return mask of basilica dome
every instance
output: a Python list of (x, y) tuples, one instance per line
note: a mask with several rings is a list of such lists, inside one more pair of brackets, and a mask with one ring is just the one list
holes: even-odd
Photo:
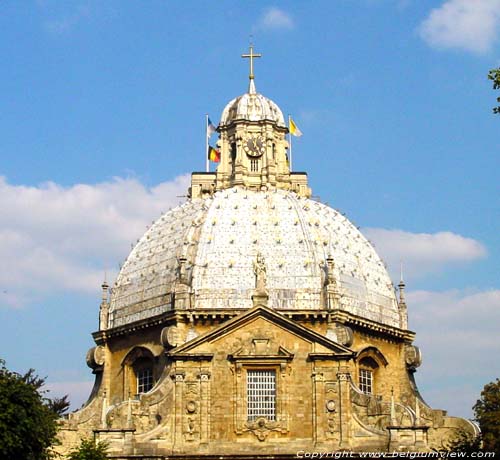
[[(61, 423), (62, 443), (66, 452), (89, 436), (107, 443), (114, 457), (150, 459), (152, 453), (163, 458), (247, 458), (256, 454), (291, 459), (298, 453), (318, 450), (361, 452), (429, 452), (440, 448), (457, 433), (478, 434), (470, 423), (429, 407), (420, 397), (413, 374), (421, 362), (421, 352), (413, 343), (415, 334), (409, 330), (403, 280), (398, 284), (399, 300), (386, 269), (372, 245), (344, 215), (313, 198), (306, 172), (292, 170), (292, 136), (301, 133), (290, 117), (286, 126), (279, 106), (256, 92), (253, 73), (253, 45), (249, 51), (250, 67), (248, 92), (227, 104), (217, 128), (216, 156), (209, 155), (205, 170), (192, 173), (186, 201), (156, 220), (132, 249), (111, 289), (104, 281), (99, 312), (99, 330), (92, 334), (96, 345), (87, 352), (87, 363), (97, 378), (88, 403)], [(207, 141), (214, 134), (207, 117)], [(307, 152), (305, 157), (314, 159), (314, 152)], [(297, 146), (306, 151), (306, 142)]]
[(192, 310), (243, 310), (252, 308), (252, 295), (255, 291), (254, 263), (258, 254), (262, 255), (265, 265), (270, 308), (283, 311), (313, 311), (323, 309), (327, 269), (326, 258), (334, 259), (334, 275), (340, 292), (340, 309), (362, 318), (395, 327), (400, 327), (398, 307), (393, 286), (383, 263), (370, 243), (346, 217), (326, 205), (284, 190), (254, 191), (238, 187), (232, 187), (203, 198), (192, 199), (167, 213), (152, 225), (134, 248), (120, 271), (112, 291), (110, 308), (109, 327), (116, 327), (159, 315), (173, 308), (172, 295), (179, 280), (179, 272), (183, 270), (184, 282), (189, 288)]

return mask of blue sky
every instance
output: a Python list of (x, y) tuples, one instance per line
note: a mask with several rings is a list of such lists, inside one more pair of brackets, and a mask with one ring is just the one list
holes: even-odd
[(226, 103), (247, 89), (248, 63), (239, 57), (248, 49), (250, 35), (263, 58), (255, 63), (257, 90), (275, 101), (286, 115), (291, 113), (304, 135), (294, 142), (294, 170), (306, 170), (315, 196), (347, 214), (375, 244), (396, 282), (400, 259), (404, 261), (411, 329), (415, 331), (425, 359), (416, 377), (424, 396), (434, 407), (447, 409), (454, 415), (468, 416), (484, 384), (500, 376), (498, 328), (500, 309), (498, 224), (500, 214), (498, 181), (500, 117), (492, 114), (496, 95), (486, 77), (489, 69), (500, 66), (500, 0), (345, 0), (305, 2), (227, 1), (40, 1), (2, 2), (0, 20), (0, 256), (3, 262), (0, 272), (0, 354), (11, 368), (21, 371), (33, 367), (46, 376), (54, 393), (69, 393), (75, 407), (81, 404), (90, 390), (91, 374), (84, 361), (86, 350), (93, 345), (90, 333), (96, 329), (101, 282), (106, 271), (111, 281), (137, 238), (162, 213), (183, 200), (191, 170), (204, 170), (204, 113), (216, 123)]

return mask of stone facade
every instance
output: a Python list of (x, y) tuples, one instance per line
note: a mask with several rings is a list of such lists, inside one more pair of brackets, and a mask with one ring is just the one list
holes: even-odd
[(287, 129), (278, 105), (256, 92), (252, 71), (248, 92), (227, 104), (218, 127), (221, 161), (215, 173), (193, 173), (189, 201), (168, 213), (150, 228), (131, 253), (110, 292), (104, 283), (99, 319), (99, 330), (93, 334), (96, 346), (87, 353), (87, 362), (97, 379), (88, 403), (62, 422), (60, 452), (65, 452), (89, 434), (109, 443), (111, 458), (295, 458), (298, 451), (426, 451), (443, 448), (461, 430), (474, 435), (476, 428), (466, 420), (450, 417), (443, 411), (430, 408), (420, 396), (413, 377), (422, 357), (414, 342), (415, 335), (408, 328), (403, 282), (399, 286), (399, 300), (384, 266), (371, 245), (342, 214), (311, 199), (306, 174), (289, 171)]

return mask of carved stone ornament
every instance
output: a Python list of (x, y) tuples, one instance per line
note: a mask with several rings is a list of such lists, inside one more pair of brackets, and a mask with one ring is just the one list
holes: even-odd
[(174, 382), (179, 383), (180, 383), (184, 382), (185, 376), (186, 375), (182, 372), (173, 372), (170, 376)]
[(350, 379), (350, 374), (347, 372), (339, 372), (338, 374), (337, 372), (337, 377), (338, 381), (349, 381)]
[(161, 337), (160, 339), (163, 346), (167, 348), (172, 348), (177, 346), (180, 342), (179, 336), (179, 332), (177, 326), (170, 326), (162, 329), (161, 333)]
[(410, 368), (416, 368), (420, 366), (422, 362), (422, 355), (420, 350), (417, 346), (413, 345), (407, 345), (405, 349), (405, 359), (406, 365)]
[(210, 378), (210, 374), (207, 372), (203, 372), (205, 373), (200, 373), (199, 376), (200, 381), (204, 382), (208, 382)]
[(191, 400), (186, 403), (186, 412), (192, 414), (196, 412), (197, 410), (197, 405), (196, 401), (192, 400)]
[(91, 369), (95, 369), (103, 365), (105, 361), (105, 351), (103, 346), (96, 346), (98, 347), (93, 347), (89, 349), (86, 355), (86, 363)]
[(336, 405), (334, 400), (330, 400), (326, 401), (326, 408), (328, 412), (335, 412), (336, 408)]
[(265, 441), (272, 430), (273, 431), (282, 431), (278, 423), (274, 421), (270, 421), (265, 418), (261, 417), (256, 419), (256, 420), (252, 422), (248, 422), (244, 431), (248, 431), (252, 433), (256, 436), (259, 441)]
[(353, 342), (354, 336), (353, 332), (351, 328), (340, 323), (336, 323), (335, 325), (329, 326), (326, 333), (326, 337), (335, 342), (344, 346), (349, 347), (351, 346)]

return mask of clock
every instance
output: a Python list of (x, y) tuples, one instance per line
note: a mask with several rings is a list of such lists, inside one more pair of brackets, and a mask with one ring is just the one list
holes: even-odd
[(247, 155), (254, 157), (259, 157), (265, 153), (265, 144), (264, 139), (260, 136), (254, 136), (246, 139), (243, 144), (243, 148)]

